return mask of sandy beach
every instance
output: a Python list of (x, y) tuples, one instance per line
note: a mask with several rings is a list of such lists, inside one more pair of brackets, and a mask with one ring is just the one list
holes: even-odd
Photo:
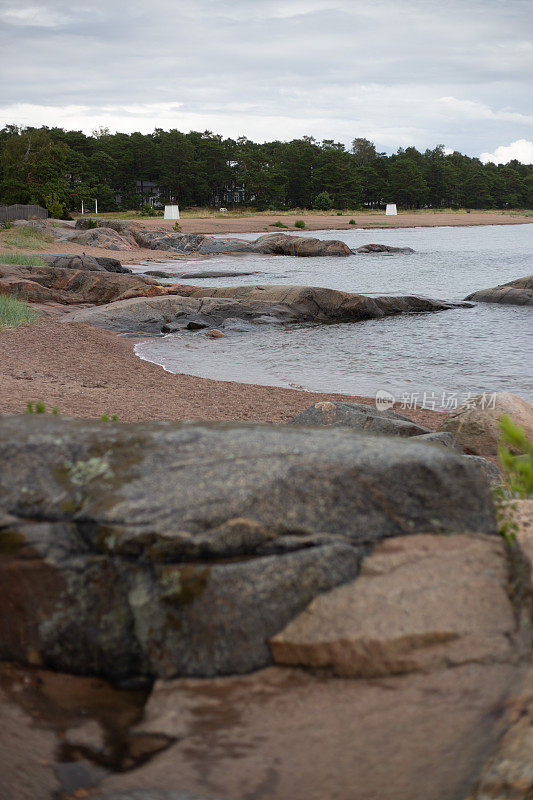
[[(29, 401), (43, 401), (49, 410), (56, 406), (62, 415), (97, 419), (103, 414), (117, 414), (120, 421), (175, 420), (247, 421), (283, 423), (318, 400), (344, 400), (373, 403), (373, 398), (318, 393), (232, 382), (224, 382), (165, 372), (160, 366), (138, 359), (133, 350), (135, 340), (79, 323), (62, 323), (56, 316), (50, 316), (32, 325), (0, 331), (0, 413), (22, 413)], [(404, 411), (398, 408), (400, 412), (431, 428), (438, 427), (444, 414), (423, 409)]]

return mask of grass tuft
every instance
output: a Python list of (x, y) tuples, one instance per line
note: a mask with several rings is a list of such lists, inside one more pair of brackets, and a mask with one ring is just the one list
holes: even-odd
[(28, 226), (26, 227), (15, 227), (2, 231), (0, 239), (2, 245), (12, 248), (27, 249), (31, 250), (44, 248), (49, 243), (53, 241), (53, 237), (33, 227)]
[(4, 294), (0, 294), (0, 329), (7, 328), (15, 328), (33, 322), (39, 317), (39, 313), (33, 309), (27, 304), (13, 297)]
[(27, 266), (46, 266), (46, 262), (41, 258), (37, 256), (31, 256), (19, 254), (0, 253), (0, 263), (3, 264)]

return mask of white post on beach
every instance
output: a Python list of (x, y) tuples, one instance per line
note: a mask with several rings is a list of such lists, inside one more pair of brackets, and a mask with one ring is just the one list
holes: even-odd
[(99, 214), (98, 213), (98, 202), (96, 198), (95, 200), (95, 215)]
[(165, 205), (164, 212), (164, 219), (178, 220), (180, 219), (179, 206), (177, 205)]
[(397, 208), (396, 204), (387, 204), (386, 207), (386, 215), (397, 215)]

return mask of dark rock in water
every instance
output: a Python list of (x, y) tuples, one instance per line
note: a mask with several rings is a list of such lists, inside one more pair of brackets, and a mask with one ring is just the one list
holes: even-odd
[(170, 273), (160, 270), (146, 270), (143, 274), (153, 277), (166, 278), (176, 277), (174, 278), (180, 277), (180, 273)]
[(514, 305), (530, 306), (533, 305), (533, 276), (526, 276), (526, 277), (495, 287), (483, 290), (477, 291), (467, 296), (465, 299), (479, 302), (496, 303)]
[(411, 247), (396, 247), (380, 244), (368, 244), (351, 251), (356, 254), (379, 253), (397, 253), (410, 254), (415, 252)]
[(96, 261), (108, 271), (118, 273), (127, 273), (131, 274), (132, 270), (126, 267), (123, 267), (120, 261), (116, 259), (105, 257), (96, 257)]
[(360, 436), (349, 430), (270, 426), (155, 423), (128, 425), (47, 416), (0, 417), (0, 463), (10, 466), (0, 472), (0, 607), (0, 658), (77, 673), (107, 675), (118, 681), (142, 676), (207, 675), (247, 672), (271, 662), (267, 642), (318, 594), (354, 578), (368, 545), (383, 538), (418, 533), (497, 533), (491, 494), (478, 468), (450, 450), (384, 437)]
[(429, 433), (429, 429), (419, 426), (409, 419), (389, 410), (385, 411), (378, 411), (376, 407), (362, 404), (343, 402), (331, 402), (327, 401), (316, 403), (292, 419), (288, 424), (293, 425), (340, 427), (354, 428), (361, 432), (409, 437)]
[(351, 250), (344, 242), (336, 240), (320, 240), (315, 238), (295, 236), (279, 233), (263, 235), (253, 242), (253, 249), (257, 252), (274, 255), (284, 255), (304, 257), (329, 256), (347, 256), (351, 254)]
[(355, 321), (403, 313), (437, 311), (452, 308), (453, 304), (416, 297), (380, 297), (374, 298), (327, 289), (296, 286), (237, 286), (199, 289), (193, 286), (186, 297), (182, 294), (162, 297), (137, 298), (130, 302), (113, 303), (105, 307), (83, 309), (63, 318), (63, 321), (87, 322), (94, 325), (124, 332), (140, 331), (145, 332), (158, 332), (185, 327), (190, 318), (202, 317), (211, 326), (220, 327), (228, 317), (241, 319), (248, 322), (276, 321), (286, 323), (302, 322)]
[(182, 279), (195, 279), (212, 278), (231, 277), (248, 276), (258, 274), (258, 272), (250, 271), (201, 271), (195, 272), (180, 273), (179, 276)]

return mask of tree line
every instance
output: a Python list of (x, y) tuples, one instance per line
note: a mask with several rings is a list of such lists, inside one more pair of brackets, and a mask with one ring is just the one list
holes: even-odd
[(235, 204), (235, 200), (259, 210), (292, 208), (353, 209), (381, 207), (390, 201), (405, 209), (434, 208), (531, 208), (533, 204), (533, 167), (514, 160), (505, 165), (486, 164), (458, 152), (446, 154), (443, 145), (421, 152), (413, 147), (401, 148), (391, 156), (377, 152), (373, 143), (363, 138), (355, 138), (349, 150), (341, 143), (326, 139), (320, 142), (309, 136), (287, 142), (275, 141), (258, 144), (244, 137), (233, 140), (208, 131), (183, 133), (156, 128), (153, 133), (111, 133), (103, 127), (89, 135), (60, 128), (20, 128), (11, 124), (0, 130), (0, 203), (35, 203), (67, 211), (79, 209), (83, 200), (87, 206), (97, 198), (100, 211), (140, 208), (146, 203), (151, 190), (144, 188), (148, 181), (158, 186), (160, 204), (173, 200), (183, 207)]

